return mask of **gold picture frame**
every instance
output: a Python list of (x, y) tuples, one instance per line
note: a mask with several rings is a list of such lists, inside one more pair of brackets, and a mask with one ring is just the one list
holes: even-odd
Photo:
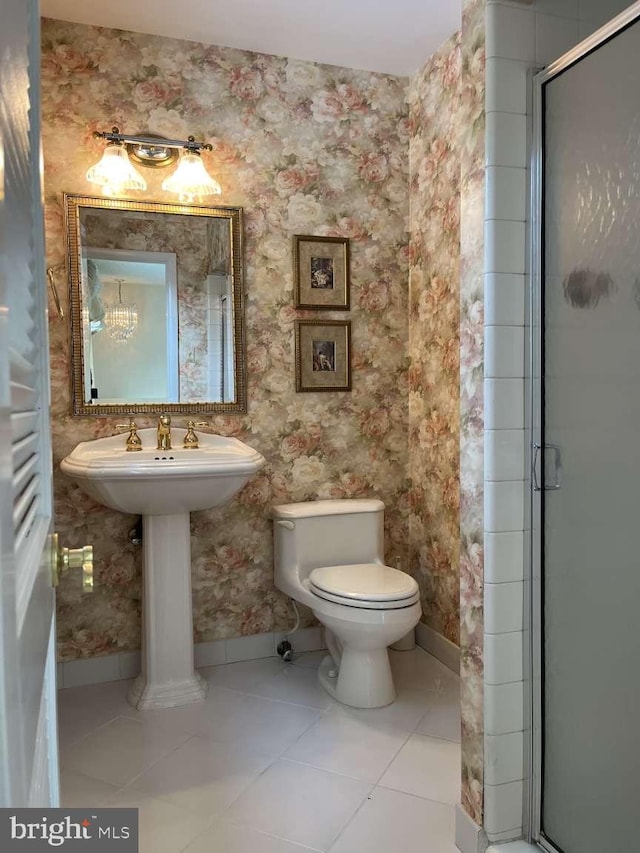
[(293, 251), (295, 307), (302, 309), (338, 311), (350, 309), (349, 251), (349, 238), (295, 235), (293, 239)]
[(351, 391), (351, 320), (296, 320), (295, 325), (296, 392), (331, 391)]

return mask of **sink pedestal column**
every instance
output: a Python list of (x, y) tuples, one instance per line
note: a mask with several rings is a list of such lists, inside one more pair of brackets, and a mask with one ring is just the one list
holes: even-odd
[(208, 684), (194, 669), (193, 630), (190, 555), (190, 525), (189, 512), (169, 515), (143, 515), (143, 606), (142, 671), (131, 687), (128, 698), (131, 704), (140, 710), (174, 707), (205, 699)]

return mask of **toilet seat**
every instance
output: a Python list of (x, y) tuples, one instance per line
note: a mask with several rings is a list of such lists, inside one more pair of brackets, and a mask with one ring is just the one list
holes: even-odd
[(320, 567), (313, 570), (309, 576), (309, 588), (312, 593), (323, 599), (350, 607), (383, 610), (397, 609), (411, 606), (419, 600), (419, 590), (416, 581), (405, 573), (379, 563), (368, 563)]

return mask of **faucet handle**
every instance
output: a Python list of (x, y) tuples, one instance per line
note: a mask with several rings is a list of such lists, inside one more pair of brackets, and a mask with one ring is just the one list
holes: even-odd
[(134, 420), (130, 419), (129, 423), (125, 424), (115, 424), (115, 428), (118, 433), (125, 431), (137, 430), (137, 426)]
[(119, 432), (128, 431), (129, 433), (126, 443), (126, 450), (129, 452), (142, 450), (142, 442), (137, 431), (137, 426), (134, 420), (130, 419), (129, 424), (117, 424), (115, 428)]
[(187, 424), (187, 431), (183, 440), (183, 449), (197, 449), (199, 445), (199, 440), (197, 435), (195, 432), (195, 427), (199, 427), (208, 426), (208, 423), (204, 422), (197, 422), (190, 420)]

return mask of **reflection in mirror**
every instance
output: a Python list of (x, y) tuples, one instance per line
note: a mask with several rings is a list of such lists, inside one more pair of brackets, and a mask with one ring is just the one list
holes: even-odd
[(237, 208), (203, 208), (66, 195), (66, 206), (70, 272), (74, 413), (109, 415), (135, 412), (182, 411), (245, 411), (244, 350), (241, 268), (241, 210)]

